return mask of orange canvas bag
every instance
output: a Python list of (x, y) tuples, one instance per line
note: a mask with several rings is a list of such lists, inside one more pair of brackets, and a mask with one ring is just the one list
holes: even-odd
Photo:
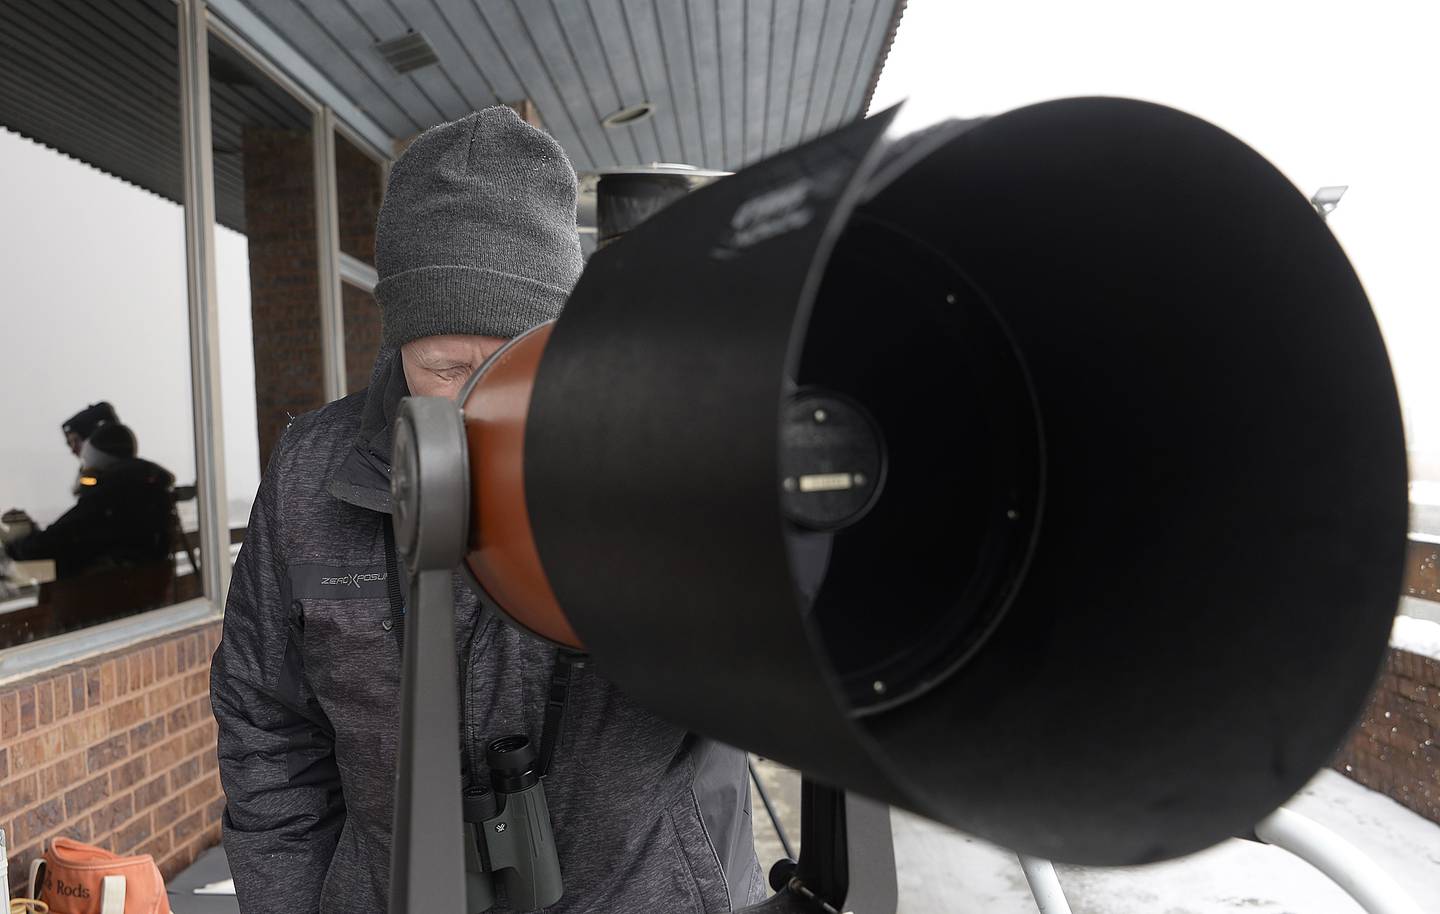
[(123, 857), (96, 846), (61, 837), (54, 839), (41, 860), (32, 865), (30, 876), (31, 896), (46, 903), (53, 914), (171, 914), (163, 880), (153, 858), (149, 854)]

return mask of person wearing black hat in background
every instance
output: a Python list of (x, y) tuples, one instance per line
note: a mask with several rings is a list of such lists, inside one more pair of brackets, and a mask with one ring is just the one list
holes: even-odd
[(81, 460), (76, 480), (72, 487), (72, 494), (78, 497), (81, 493), (83, 484), (81, 480), (85, 475), (83, 449), (85, 444), (98, 430), (108, 426), (121, 424), (113, 406), (106, 400), (91, 405), (73, 416), (61, 425), (66, 443), (74, 455)]
[(174, 476), (159, 465), (136, 456), (137, 442), (132, 430), (116, 421), (104, 421), (91, 426), (78, 449), (81, 462), (76, 505), (45, 529), (38, 529), (4, 544), (3, 549), (13, 560), (54, 560), (58, 579), (64, 579), (108, 569), (141, 565), (166, 560), (170, 554)]
[(75, 456), (80, 457), (82, 448), (86, 440), (100, 427), (107, 424), (120, 424), (118, 417), (112, 405), (107, 401), (102, 401), (90, 405), (62, 423), (62, 429), (67, 445)]
[[(120, 424), (115, 408), (107, 401), (101, 401), (90, 405), (63, 422), (61, 426), (67, 447), (79, 459), (85, 442), (102, 426)], [(12, 542), (30, 535), (36, 527), (25, 509), (12, 508), (0, 516), (0, 544)], [(78, 497), (82, 491), (82, 479), (84, 474), (83, 460), (71, 493)]]

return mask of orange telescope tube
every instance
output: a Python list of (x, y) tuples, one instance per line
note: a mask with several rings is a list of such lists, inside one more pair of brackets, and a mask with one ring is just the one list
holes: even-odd
[(583, 650), (583, 644), (561, 608), (546, 575), (536, 547), (525, 496), (524, 449), (526, 422), (536, 374), (554, 324), (550, 321), (514, 339), (484, 364), (460, 399), (470, 460), (471, 535), (464, 561), (484, 591), (511, 620), (536, 635), (564, 647)]

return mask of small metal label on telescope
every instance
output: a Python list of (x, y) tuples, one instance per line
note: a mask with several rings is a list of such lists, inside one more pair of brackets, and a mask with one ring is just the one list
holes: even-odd
[(830, 473), (824, 474), (801, 475), (799, 479), (799, 488), (801, 492), (816, 492), (845, 490), (852, 487), (852, 479), (850, 473)]

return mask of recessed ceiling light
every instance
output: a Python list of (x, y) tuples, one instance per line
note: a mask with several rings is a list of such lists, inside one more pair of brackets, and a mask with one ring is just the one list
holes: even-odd
[(602, 119), (602, 125), (609, 128), (631, 125), (642, 121), (652, 116), (655, 111), (655, 104), (646, 101), (635, 105), (623, 108)]

